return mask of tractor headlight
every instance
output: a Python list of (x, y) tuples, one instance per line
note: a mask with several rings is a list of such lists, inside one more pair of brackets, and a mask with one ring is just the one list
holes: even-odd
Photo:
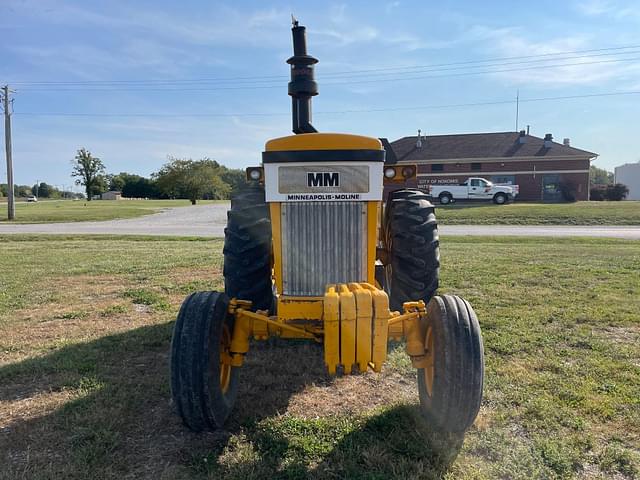
[(249, 167), (246, 171), (246, 175), (248, 180), (251, 181), (258, 181), (262, 179), (263, 175), (263, 173), (262, 168), (258, 167)]
[(414, 168), (407, 166), (409, 167), (404, 167), (402, 170), (402, 174), (404, 178), (409, 178), (414, 176), (415, 172)]
[(384, 170), (384, 176), (389, 179), (391, 179), (395, 177), (396, 175), (396, 171), (394, 168), (390, 167), (389, 167)]

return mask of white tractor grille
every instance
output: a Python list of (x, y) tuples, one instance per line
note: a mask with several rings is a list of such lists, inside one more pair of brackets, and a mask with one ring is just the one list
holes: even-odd
[(365, 282), (367, 278), (367, 213), (366, 202), (295, 202), (297, 203), (281, 203), (282, 272), (283, 276), (283, 294), (294, 296), (320, 296), (324, 294), (326, 284), (332, 283)]

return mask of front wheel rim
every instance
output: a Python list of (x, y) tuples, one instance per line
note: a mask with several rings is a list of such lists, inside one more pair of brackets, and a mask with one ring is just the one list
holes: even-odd
[(220, 387), (223, 393), (227, 392), (229, 388), (231, 380), (231, 368), (232, 370), (230, 349), (231, 343), (231, 334), (228, 326), (224, 324), (223, 328), (220, 343)]
[(423, 370), (425, 384), (428, 396), (433, 397), (434, 370), (434, 360), (435, 356), (434, 347), (434, 341), (433, 330), (430, 325), (427, 329), (425, 344), (426, 354), (425, 352), (426, 359), (425, 366)]

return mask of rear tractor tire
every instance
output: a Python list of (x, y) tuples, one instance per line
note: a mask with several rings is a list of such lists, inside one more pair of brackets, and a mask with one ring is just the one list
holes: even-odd
[(173, 401), (177, 411), (186, 426), (193, 431), (214, 430), (221, 428), (231, 411), (237, 395), (239, 367), (231, 367), (230, 345), (233, 331), (234, 319), (228, 313), (229, 300), (224, 293), (212, 292), (196, 292), (187, 297), (181, 306), (174, 329), (171, 347), (171, 386)]
[(417, 369), (419, 396), (423, 414), (441, 431), (457, 434), (462, 433), (472, 425), (478, 413), (482, 398), (484, 374), (484, 358), (482, 337), (477, 317), (470, 304), (465, 300), (457, 296), (445, 295), (434, 297), (428, 305), (425, 346), (427, 350), (426, 368)]
[(387, 256), (383, 286), (389, 296), (391, 310), (402, 311), (403, 302), (421, 300), (427, 304), (438, 288), (439, 266), (439, 239), (434, 207), (428, 200), (428, 196), (419, 190), (405, 189), (390, 194), (385, 210), (384, 227), (384, 240)]
[(264, 186), (253, 185), (232, 196), (225, 235), (224, 254), (224, 268), (225, 292), (229, 298), (253, 301), (253, 310), (271, 310), (273, 305), (273, 292), (271, 250), (271, 224), (268, 207), (265, 198)]

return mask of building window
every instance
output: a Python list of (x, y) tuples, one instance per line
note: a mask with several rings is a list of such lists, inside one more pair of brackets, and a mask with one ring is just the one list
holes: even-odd
[(493, 183), (500, 185), (498, 184), (514, 185), (516, 184), (515, 175), (495, 175), (490, 178)]
[(471, 170), (473, 171), (477, 171), (481, 170), (481, 163), (471, 163)]
[(444, 170), (444, 165), (442, 164), (432, 164), (431, 167), (431, 171), (434, 172), (440, 172)]

